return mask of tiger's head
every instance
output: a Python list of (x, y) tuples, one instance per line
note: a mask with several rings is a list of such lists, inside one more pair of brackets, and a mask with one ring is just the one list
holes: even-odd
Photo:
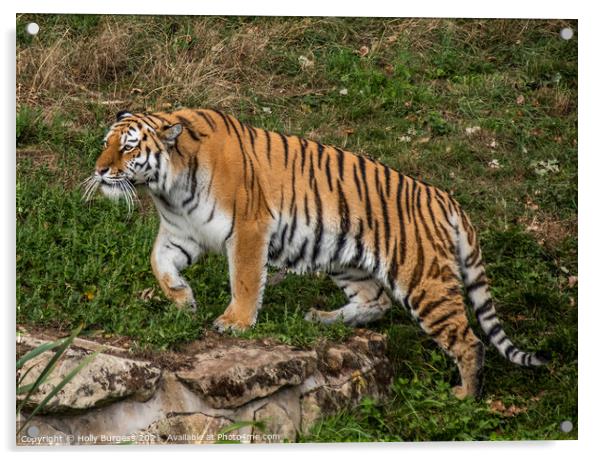
[(172, 124), (154, 117), (149, 117), (124, 111), (117, 113), (116, 119), (103, 140), (103, 149), (97, 160), (94, 173), (84, 181), (84, 197), (88, 201), (99, 188), (106, 197), (117, 200), (124, 197), (130, 211), (136, 196), (135, 185), (147, 185), (157, 180), (160, 169), (167, 167), (169, 150), (183, 130), (181, 124)]

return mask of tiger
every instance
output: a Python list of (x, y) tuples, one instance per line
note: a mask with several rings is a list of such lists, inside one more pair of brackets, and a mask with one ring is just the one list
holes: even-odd
[(165, 296), (179, 307), (197, 310), (192, 288), (180, 273), (208, 252), (226, 254), (232, 300), (213, 325), (220, 332), (245, 330), (254, 325), (261, 307), (268, 266), (303, 273), (319, 271), (328, 275), (347, 297), (347, 304), (331, 312), (309, 308), (305, 320), (329, 324), (340, 321), (349, 326), (362, 326), (383, 318), (395, 302), (403, 306), (441, 349), (457, 363), (461, 382), (451, 390), (459, 399), (482, 396), (485, 347), (470, 326), (463, 295), (467, 296), (488, 342), (512, 363), (524, 366), (542, 366), (550, 360), (549, 352), (524, 352), (515, 346), (503, 329), (494, 306), (476, 231), (464, 210), (450, 194), (420, 180), (401, 173), (369, 157), (300, 137), (256, 128), (216, 109), (180, 109), (171, 112), (139, 113), (120, 111), (107, 133), (93, 173), (86, 181), (85, 194), (88, 200), (98, 188), (106, 197), (134, 202), (137, 186), (147, 190), (158, 212), (160, 224), (151, 255), (151, 268)]

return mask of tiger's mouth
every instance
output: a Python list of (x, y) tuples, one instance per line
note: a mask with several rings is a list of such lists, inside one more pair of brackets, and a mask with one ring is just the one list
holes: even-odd
[(83, 181), (81, 185), (84, 190), (83, 199), (87, 202), (92, 200), (98, 189), (99, 189), (106, 198), (116, 201), (123, 199), (126, 203), (128, 209), (128, 213), (132, 213), (135, 203), (139, 202), (136, 190), (133, 183), (126, 176), (116, 177), (101, 177), (96, 174), (94, 174)]

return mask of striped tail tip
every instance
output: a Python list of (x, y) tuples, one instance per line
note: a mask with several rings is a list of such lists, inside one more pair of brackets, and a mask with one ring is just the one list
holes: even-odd
[(548, 363), (552, 360), (552, 354), (548, 351), (538, 351), (533, 354), (535, 355), (534, 356), (535, 360), (532, 361), (532, 365), (536, 365), (536, 366), (549, 364)]

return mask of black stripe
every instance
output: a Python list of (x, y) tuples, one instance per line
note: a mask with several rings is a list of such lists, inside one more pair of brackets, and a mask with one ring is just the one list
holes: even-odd
[(223, 113), (218, 110), (214, 110), (216, 109), (212, 110), (219, 115), (222, 119), (227, 130), (227, 133), (230, 134), (230, 126), (226, 117)]
[(437, 225), (437, 221), (435, 218), (432, 208), (431, 187), (427, 186), (425, 187), (426, 191), (426, 200), (428, 212), (431, 219), (432, 225), (435, 231), (436, 236), (439, 241), (443, 241), (444, 239), (440, 233)]
[(355, 163), (353, 166), (353, 171), (354, 181), (358, 195), (358, 196), (361, 202), (363, 199), (362, 191), (358, 175), (357, 174), (357, 167)]
[(408, 292), (412, 292), (416, 287), (422, 277), (423, 270), (424, 266), (424, 252), (422, 243), (422, 239), (420, 237), (417, 224), (414, 226), (415, 232), (415, 239), (417, 247), (417, 259), (412, 275), (410, 283), (408, 287)]
[(383, 218), (384, 234), (386, 249), (385, 253), (388, 257), (389, 252), (390, 240), (390, 224), (389, 219), (388, 204), (386, 199), (383, 193), (382, 187), (377, 187), (377, 188), (381, 206)]
[(385, 186), (386, 196), (389, 197), (390, 195), (390, 178), (391, 170), (387, 166), (383, 165), (385, 178)]
[(364, 231), (364, 225), (362, 219), (359, 222), (359, 228), (358, 232), (355, 237), (356, 249), (356, 253), (353, 259), (353, 264), (359, 266), (364, 253), (364, 247), (362, 242)]
[(266, 155), (268, 159), (269, 164), (271, 164), (271, 136), (270, 134), (267, 130), (263, 130), (265, 134), (266, 138)]
[(322, 208), (322, 203), (319, 192), (317, 182), (314, 185), (314, 194), (316, 210), (316, 217), (315, 236), (316, 234), (312, 256), (312, 263), (315, 267), (318, 256), (320, 252), (323, 233)]
[(306, 160), (306, 149), (307, 143), (304, 139), (298, 138), (299, 140), (301, 151), (300, 149), (301, 155), (301, 170), (302, 174), (304, 173), (304, 169)]
[(326, 173), (329, 190), (332, 192), (333, 190), (331, 173), (330, 166), (330, 156), (328, 155), (327, 154), (325, 171)]
[(292, 194), (289, 210), (289, 214), (291, 214), (294, 206), (296, 205), (296, 188), (297, 190), (296, 183), (296, 164), (297, 158), (295, 155), (295, 157), (292, 164), (292, 171), (291, 192), (291, 196)]
[(497, 315), (495, 311), (492, 311), (492, 312), (485, 316), (481, 318), (481, 321), (489, 321), (497, 317)]
[(291, 226), (290, 232), (288, 240), (289, 244), (292, 242), (297, 226), (297, 207), (295, 204), (294, 209), (293, 216), (293, 220)]
[(321, 143), (317, 143), (318, 151), (318, 168), (321, 169), (321, 164), (324, 151), (324, 147)]
[(190, 266), (192, 263), (192, 258), (190, 254), (181, 246), (177, 244), (170, 240), (169, 239), (169, 243), (182, 252), (186, 258), (187, 262), (187, 266)]
[(463, 311), (460, 310), (453, 310), (451, 311), (439, 318), (429, 325), (429, 328), (432, 328), (450, 319), (450, 318), (459, 314)]
[(300, 261), (305, 258), (306, 248), (307, 250), (308, 240), (304, 239), (299, 252), (293, 259), (288, 259), (286, 264), (288, 268), (292, 268), (296, 266), (299, 262)]
[(410, 308), (413, 310), (418, 310), (420, 306), (421, 302), (422, 302), (426, 295), (426, 290), (422, 290), (420, 294), (416, 297), (408, 302), (408, 299), (409, 295), (406, 295), (406, 298), (404, 299), (404, 303), (406, 306), (406, 308)]
[(406, 235), (405, 220), (403, 217), (403, 211), (401, 202), (403, 191), (404, 176), (398, 174), (398, 179), (397, 196), (396, 203), (397, 205), (398, 219), (400, 231), (400, 242), (399, 246), (400, 254), (400, 258), (399, 262), (402, 266), (404, 264), (406, 255)]
[(340, 181), (337, 181), (338, 195), (338, 199), (340, 222), (340, 231), (338, 237), (337, 245), (333, 256), (333, 260), (338, 260), (339, 254), (344, 246), (346, 241), (346, 237), (349, 231), (350, 225), (349, 207), (342, 188)]
[(406, 200), (406, 213), (408, 217), (408, 222), (411, 223), (414, 219), (414, 205), (413, 207), (414, 199), (414, 190), (416, 190), (416, 181), (410, 177), (406, 178), (412, 183), (412, 188), (410, 189), (409, 185), (406, 185), (406, 192), (405, 196)]
[(204, 119), (211, 129), (213, 131), (217, 130), (216, 129), (216, 125), (212, 118), (207, 114), (202, 111), (196, 111), (196, 113)]
[(341, 149), (337, 148), (335, 148), (335, 149), (337, 153), (338, 167), (339, 177), (342, 181), (343, 180), (344, 172), (344, 153)]
[(426, 221), (424, 215), (422, 211), (421, 199), (422, 191), (422, 187), (419, 187), (415, 195), (416, 199), (416, 208), (418, 211), (418, 215), (420, 219), (422, 225), (425, 231), (428, 240), (433, 248), (436, 249), (437, 246), (435, 242), (434, 238)]
[(436, 308), (448, 300), (444, 297), (439, 299), (438, 300), (429, 302), (420, 312), (419, 310), (419, 316), (421, 319), (425, 319), (428, 314), (430, 313)]
[(379, 222), (375, 220), (374, 225), (374, 253), (376, 260), (375, 266), (372, 268), (373, 273), (377, 273), (380, 268), (380, 241)]
[(487, 339), (490, 343), (492, 339), (492, 338), (500, 332), (502, 331), (502, 326), (499, 324), (497, 324), (493, 326), (487, 335)]
[(284, 150), (284, 166), (287, 167), (288, 165), (289, 149), (288, 142), (286, 138), (283, 134), (279, 133), (278, 134), (280, 135), (282, 142)]
[(203, 133), (197, 133), (194, 129), (190, 121), (184, 117), (180, 115), (176, 115), (176, 117), (184, 127), (193, 140), (198, 141), (196, 142), (200, 141), (201, 137), (207, 137), (207, 135)]
[(478, 320), (480, 321), (479, 317), (489, 311), (489, 310), (493, 308), (493, 304), (491, 299), (487, 299), (483, 305), (475, 309), (475, 313)]
[(372, 229), (372, 209), (371, 202), (368, 189), (368, 185), (366, 177), (366, 169), (365, 158), (360, 156), (358, 165), (360, 170), (360, 174), (364, 185), (364, 189), (366, 200), (366, 216), (369, 228)]
[(308, 204), (308, 197), (306, 193), (304, 196), (304, 209), (306, 220), (306, 225), (309, 226), (310, 222), (310, 216)]
[(466, 287), (466, 293), (469, 297), (473, 290), (475, 290), (488, 285), (486, 279), (480, 279), (485, 277), (483, 273), (477, 280), (470, 285)]
[(232, 236), (234, 228), (236, 217), (236, 203), (234, 203), (233, 210), (231, 226), (229, 231), (227, 235), (224, 240), (224, 242), (228, 241), (228, 239)]
[(309, 183), (310, 187), (313, 187), (313, 183), (316, 181), (315, 177), (314, 158), (314, 154), (313, 156), (311, 149), (310, 152), (310, 156), (309, 175)]
[(213, 219), (215, 210), (216, 208), (216, 202), (215, 200), (211, 211), (208, 217), (204, 223), (206, 224), (210, 222)]
[(184, 200), (182, 204), (183, 207), (187, 205), (194, 199), (196, 195), (197, 181), (196, 175), (198, 166), (198, 160), (196, 156), (192, 156), (189, 167), (189, 178), (188, 182), (192, 184), (191, 186), (190, 197)]

